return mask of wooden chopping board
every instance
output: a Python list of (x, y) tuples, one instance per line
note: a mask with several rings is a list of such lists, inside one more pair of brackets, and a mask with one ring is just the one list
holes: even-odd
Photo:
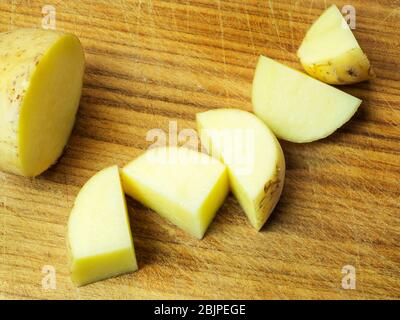
[[(168, 131), (169, 121), (176, 121), (179, 129), (195, 128), (195, 113), (214, 108), (234, 107), (251, 111), (251, 83), (258, 55), (264, 54), (301, 70), (295, 53), (308, 27), (331, 2), (325, 1), (210, 0), (72, 1), (0, 1), (0, 32), (20, 27), (41, 27), (43, 5), (53, 5), (56, 10), (56, 28), (79, 35), (85, 49), (87, 62), (82, 100), (75, 128), (65, 152), (56, 165), (35, 180), (0, 172), (0, 298), (99, 299), (127, 298), (134, 299), (242, 298), (246, 299), (313, 298), (355, 299), (366, 298), (400, 298), (400, 188), (400, 2), (391, 0), (373, 1), (351, 1), (356, 10), (356, 37), (371, 61), (377, 77), (372, 82), (342, 88), (364, 101), (355, 117), (331, 137), (311, 144), (293, 144), (282, 141), (287, 164), (287, 176), (283, 196), (272, 217), (259, 234), (252, 229), (235, 199), (230, 195), (202, 241), (197, 241), (133, 200), (128, 200), (131, 223), (140, 271), (77, 289), (70, 283), (66, 247), (66, 227), (71, 207), (80, 188), (98, 170), (114, 164), (123, 165), (144, 151), (151, 143), (146, 140), (146, 133), (154, 127)], [(354, 267), (356, 289), (344, 289), (342, 268), (349, 265)], [(47, 271), (56, 277), (55, 287), (46, 286)], [(336, 1), (340, 9), (348, 1)]]

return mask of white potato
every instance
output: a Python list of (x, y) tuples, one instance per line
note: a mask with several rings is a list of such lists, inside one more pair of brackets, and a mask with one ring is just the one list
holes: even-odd
[(129, 195), (155, 211), (182, 229), (199, 239), (203, 238), (206, 231), (217, 211), (222, 204), (229, 190), (228, 178), (226, 168), (223, 164), (203, 153), (181, 147), (164, 147), (151, 149), (124, 167), (121, 172), (124, 190)]
[(133, 272), (138, 269), (124, 194), (122, 189), (118, 167), (114, 166), (103, 170), (92, 177), (82, 188), (77, 197), (68, 222), (68, 246), (70, 254), (70, 264), (72, 280), (76, 285), (80, 286), (129, 272)]
[(32, 29), (19, 29), (0, 34), (0, 170), (6, 171), (25, 176), (37, 176), (54, 164), (62, 153), (73, 127), (81, 93), (84, 68), (84, 53), (78, 38), (72, 35), (50, 30)]
[(217, 109), (196, 114), (197, 126), (203, 146), (215, 157), (219, 159), (227, 166), (228, 170), (231, 189), (245, 212), (251, 224), (255, 229), (260, 230), (279, 201), (284, 183), (285, 171), (285, 162), (284, 155), (278, 141), (274, 135), (264, 123), (254, 115), (248, 112), (236, 109)]
[(309, 75), (322, 81), (331, 84), (351, 84), (370, 79), (373, 75), (370, 63), (367, 57), (360, 47), (349, 26), (336, 6), (332, 5), (317, 19), (308, 31), (297, 53), (304, 68)]
[(267, 57), (261, 56), (258, 63), (253, 81), (252, 100), (254, 113), (267, 124), (270, 129), (280, 138), (296, 143), (310, 142), (327, 137), (349, 120), (357, 110), (361, 103), (361, 100), (346, 93), (277, 62)]

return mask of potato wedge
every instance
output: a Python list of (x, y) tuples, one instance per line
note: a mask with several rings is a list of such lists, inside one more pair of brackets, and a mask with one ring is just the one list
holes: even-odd
[(349, 120), (354, 115), (361, 103), (361, 100), (298, 71), (261, 55), (257, 66), (253, 82), (252, 101), (254, 113), (267, 124), (270, 129), (280, 138), (293, 142), (300, 143), (310, 142), (327, 137)]
[(124, 194), (121, 185), (118, 166), (114, 166), (96, 173), (83, 187), (77, 197), (68, 222), (68, 245), (70, 256), (71, 279), (77, 286), (81, 286), (129, 272), (133, 272), (138, 269)]
[(256, 230), (260, 230), (274, 209), (280, 198), (284, 183), (285, 171), (285, 160), (280, 144), (274, 135), (265, 124), (252, 113), (236, 109), (218, 109), (196, 114), (197, 126), (203, 146), (208, 150), (211, 155), (219, 159), (227, 166), (228, 170), (231, 189), (245, 212), (251, 224)]
[(130, 196), (153, 210), (180, 228), (197, 238), (202, 239), (213, 218), (229, 192), (228, 178), (226, 168), (222, 163), (203, 153), (181, 147), (162, 147), (160, 148), (152, 148), (124, 167), (121, 171), (124, 191)]
[(360, 47), (349, 26), (336, 6), (332, 5), (317, 19), (308, 31), (297, 53), (304, 68), (309, 75), (326, 83), (339, 85), (355, 83), (370, 79), (373, 75), (370, 63), (367, 57)]

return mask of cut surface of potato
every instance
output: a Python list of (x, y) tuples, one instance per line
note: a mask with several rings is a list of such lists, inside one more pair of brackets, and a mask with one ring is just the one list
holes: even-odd
[(152, 148), (123, 168), (121, 173), (124, 189), (126, 193), (146, 206), (152, 209), (182, 229), (199, 239), (203, 238), (208, 227), (225, 198), (229, 190), (228, 178), (225, 166), (217, 160), (196, 151), (181, 147), (162, 147), (160, 148)]
[(82, 47), (78, 39), (73, 35), (50, 30), (32, 29), (19, 29), (0, 34), (0, 169), (6, 171), (25, 176), (37, 176), (54, 164), (61, 154), (72, 130), (80, 98), (84, 71), (84, 55)]
[(361, 100), (324, 83), (312, 78), (305, 74), (277, 62), (267, 57), (261, 56), (258, 63), (253, 81), (252, 100), (254, 113), (264, 121), (268, 126), (279, 138), (298, 143), (315, 141), (327, 137), (349, 120), (357, 110), (361, 103)]
[(213, 156), (224, 162), (228, 169), (231, 188), (253, 227), (260, 230), (277, 204), (283, 188), (285, 172), (285, 162), (283, 152), (277, 139), (264, 123), (254, 115), (245, 111), (234, 109), (218, 109), (196, 114), (197, 125), (202, 144)]
[(80, 286), (129, 272), (138, 270), (125, 199), (120, 180), (119, 170), (117, 165), (103, 170), (92, 177), (82, 188), (77, 197), (68, 222), (68, 245), (70, 256), (71, 278), (76, 285)]
[(307, 33), (297, 53), (305, 70), (312, 76), (324, 82), (331, 84), (348, 84), (355, 83), (369, 79), (372, 75), (370, 63), (367, 57), (360, 47), (349, 26), (336, 6), (332, 5), (316, 20)]

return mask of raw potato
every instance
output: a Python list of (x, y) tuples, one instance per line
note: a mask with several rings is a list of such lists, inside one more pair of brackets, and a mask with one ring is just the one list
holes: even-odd
[(138, 270), (124, 195), (121, 185), (118, 166), (113, 166), (99, 172), (88, 181), (81, 190), (77, 198), (69, 219), (68, 228), (68, 239), (71, 262), (71, 276), (74, 283), (80, 286), (125, 273)]
[(264, 123), (251, 113), (235, 109), (218, 109), (197, 114), (197, 126), (203, 146), (214, 156), (224, 162), (228, 169), (231, 188), (253, 227), (260, 230), (277, 204), (283, 188), (285, 172), (285, 162), (283, 152), (277, 139)]
[(73, 35), (49, 30), (33, 29), (20, 29), (0, 34), (0, 170), (26, 176), (37, 176), (56, 162), (63, 150), (73, 127), (81, 93), (84, 68), (84, 55), (82, 47), (78, 39)]
[(208, 227), (228, 193), (229, 186), (226, 168), (223, 164), (205, 154), (185, 148), (167, 147), (163, 148), (152, 148), (122, 169), (123, 186), (126, 193), (132, 197), (155, 211), (182, 229), (199, 239), (203, 238)]
[(307, 33), (297, 53), (305, 70), (312, 76), (324, 82), (331, 84), (350, 84), (370, 79), (372, 75), (370, 63), (367, 57), (360, 47), (349, 26), (336, 6), (332, 4), (319, 18), (311, 27)]
[(313, 141), (327, 137), (349, 120), (357, 110), (361, 103), (361, 100), (308, 76), (305, 74), (281, 64), (267, 57), (261, 56), (257, 66), (253, 83), (252, 97), (253, 109), (256, 115), (261, 118), (278, 137), (293, 142), (301, 143)]

